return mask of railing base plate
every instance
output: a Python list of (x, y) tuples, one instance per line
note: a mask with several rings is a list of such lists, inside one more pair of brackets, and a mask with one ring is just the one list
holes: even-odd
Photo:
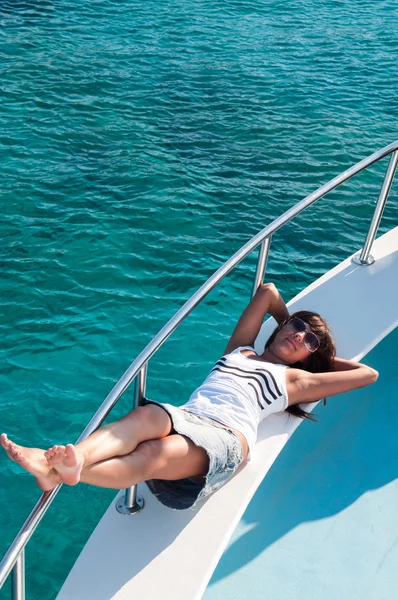
[(374, 263), (375, 261), (374, 257), (371, 255), (369, 255), (367, 259), (365, 261), (361, 261), (360, 259), (360, 255), (359, 255), (352, 257), (352, 262), (360, 266), (368, 266)]
[(136, 500), (134, 506), (130, 508), (125, 505), (125, 496), (124, 494), (118, 498), (116, 502), (116, 510), (121, 514), (126, 516), (130, 516), (138, 513), (145, 507), (145, 502), (142, 496), (137, 495)]

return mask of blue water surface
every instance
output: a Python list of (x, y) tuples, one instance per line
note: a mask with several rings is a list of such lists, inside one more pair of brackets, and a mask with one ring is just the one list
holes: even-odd
[[(189, 296), (244, 242), (293, 204), (350, 165), (397, 138), (398, 113), (396, 99), (397, 4), (391, 0), (301, 1), (137, 1), (4, 0), (0, 6), (0, 199), (1, 269), (0, 292), (1, 372), (0, 428), (21, 444), (42, 447), (75, 440), (109, 390), (139, 352)], [(278, 285), (286, 300), (362, 245), (386, 165), (386, 160), (329, 195), (274, 236), (266, 277)], [(239, 315), (249, 298), (255, 266), (254, 255), (242, 263), (195, 311), (149, 363), (148, 396), (176, 404), (183, 403), (221, 353)], [(27, 595), (34, 600), (51, 600), (114, 492), (81, 485), (60, 493), (27, 550)], [(1, 556), (39, 496), (32, 477), (0, 455)], [(398, 204), (395, 185), (383, 218), (382, 233), (396, 224)], [(111, 416), (113, 420), (130, 409), (132, 394), (126, 394)], [(8, 583), (0, 596), (8, 598)]]

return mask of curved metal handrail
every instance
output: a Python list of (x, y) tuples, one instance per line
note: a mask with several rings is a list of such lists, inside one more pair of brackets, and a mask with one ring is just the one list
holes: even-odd
[[(185, 303), (166, 324), (142, 351), (125, 372), (110, 392), (83, 431), (76, 443), (85, 439), (100, 426), (122, 395), (131, 384), (139, 373), (147, 364), (149, 360), (180, 324), (222, 279), (228, 274), (249, 254), (275, 232), (311, 205), (331, 191), (363, 170), (390, 154), (394, 153), (391, 159), (383, 185), (379, 200), (384, 195), (384, 203), (387, 197), (398, 160), (398, 139), (392, 143), (357, 163), (316, 190), (288, 210), (257, 234), (220, 267)], [(0, 589), (16, 563), (15, 580), (20, 580), (23, 569), (22, 561), (24, 548), (61, 487), (61, 484), (51, 491), (43, 493), (15, 538), (0, 564)], [(364, 248), (370, 251), (369, 239), (372, 231), (373, 239), (377, 229), (376, 220), (374, 216)], [(383, 206), (379, 209), (379, 202), (375, 211), (380, 221)], [(255, 279), (258, 283), (258, 272)]]

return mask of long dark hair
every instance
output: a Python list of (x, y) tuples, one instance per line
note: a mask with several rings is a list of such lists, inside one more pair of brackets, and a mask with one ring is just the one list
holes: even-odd
[[(314, 373), (328, 372), (333, 370), (333, 362), (336, 355), (336, 348), (328, 327), (325, 321), (318, 313), (310, 311), (298, 311), (293, 314), (287, 319), (279, 324), (267, 341), (264, 349), (268, 348), (272, 343), (278, 333), (289, 320), (294, 317), (298, 317), (308, 324), (311, 329), (317, 336), (320, 342), (319, 348), (314, 352), (309, 355), (305, 361), (295, 363), (289, 366), (294, 368), (301, 369)], [(289, 413), (303, 419), (316, 420), (312, 414), (304, 410), (299, 405), (292, 405), (285, 410)]]

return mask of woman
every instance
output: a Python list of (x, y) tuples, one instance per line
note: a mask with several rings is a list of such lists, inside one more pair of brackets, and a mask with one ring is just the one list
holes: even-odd
[[(152, 402), (137, 408), (118, 421), (99, 429), (78, 445), (54, 446), (47, 451), (18, 446), (2, 434), (0, 441), (9, 457), (33, 474), (41, 490), (51, 490), (61, 482), (74, 485), (81, 481), (97, 486), (121, 489), (145, 480), (161, 502), (170, 507), (181, 509), (192, 507), (197, 501), (218, 489), (230, 478), (241, 462), (247, 460), (254, 447), (259, 422), (272, 413), (286, 410), (303, 418), (311, 418), (299, 405), (374, 383), (379, 374), (369, 366), (335, 357), (335, 348), (326, 323), (317, 313), (302, 311), (291, 316), (274, 283), (261, 285), (240, 319), (222, 357), (216, 364), (202, 386), (195, 391), (188, 402), (180, 408)], [(280, 323), (267, 343), (261, 356), (255, 353), (253, 345), (267, 312)]]

